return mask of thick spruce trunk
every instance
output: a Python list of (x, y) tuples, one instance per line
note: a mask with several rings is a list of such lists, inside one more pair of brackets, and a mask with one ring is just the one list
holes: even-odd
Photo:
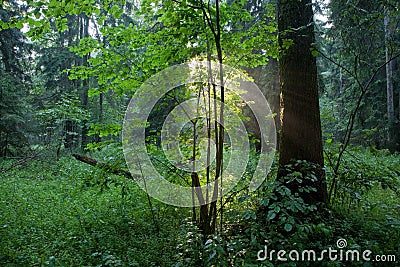
[(323, 164), (324, 166), (318, 91), (316, 58), (310, 53), (314, 38), (313, 12), (310, 0), (278, 0), (278, 17), (279, 41), (282, 46), (288, 40), (292, 40), (293, 44), (286, 50), (282, 52), (279, 63), (280, 85), (281, 91), (280, 95), (281, 107), (280, 117), (281, 121), (280, 152), (279, 165), (281, 169), (278, 174), (278, 179), (281, 179), (291, 171), (296, 171), (282, 168), (293, 160), (304, 160), (318, 165), (317, 176), (317, 181), (311, 184), (318, 192), (305, 193), (298, 190), (303, 184), (294, 184), (289, 186), (292, 192), (298, 192), (307, 203), (327, 202), (327, 192)]

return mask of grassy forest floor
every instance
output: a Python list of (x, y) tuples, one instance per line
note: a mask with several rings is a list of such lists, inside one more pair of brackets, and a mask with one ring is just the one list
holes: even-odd
[[(146, 195), (134, 182), (125, 178), (112, 175), (77, 161), (71, 157), (65, 157), (58, 161), (32, 160), (22, 165), (15, 165), (17, 161), (9, 160), (0, 163), (1, 174), (0, 181), (0, 266), (376, 266), (376, 263), (357, 261), (351, 262), (339, 261), (307, 262), (257, 261), (257, 253), (267, 245), (275, 249), (313, 249), (320, 250), (335, 246), (338, 238), (345, 238), (349, 249), (370, 250), (375, 254), (395, 255), (397, 262), (386, 262), (378, 266), (400, 266), (400, 196), (382, 183), (382, 166), (376, 166), (374, 175), (379, 176), (375, 181), (368, 180), (370, 187), (350, 194), (338, 194), (336, 202), (323, 217), (315, 217), (305, 204), (297, 210), (308, 216), (298, 219), (290, 210), (292, 206), (299, 206), (299, 202), (293, 198), (271, 209), (265, 202), (270, 196), (262, 190), (251, 196), (247, 193), (239, 194), (226, 204), (224, 216), (224, 233), (208, 238), (205, 242), (190, 223), (191, 209), (178, 208), (153, 201), (154, 222)], [(352, 153), (365, 166), (361, 169), (353, 169), (357, 177), (364, 176), (377, 161), (372, 158), (365, 163), (362, 158), (371, 156), (367, 150)], [(399, 156), (378, 157), (396, 167)], [(397, 181), (391, 180), (392, 186), (397, 187), (400, 182), (397, 175)], [(267, 208), (259, 209), (264, 203)]]
[(113, 184), (106, 190), (85, 181), (88, 177), (106, 175), (73, 159), (63, 159), (56, 163), (32, 162), (27, 166), (15, 169), (2, 175), (0, 182), (0, 234), (1, 238), (0, 251), (0, 265), (21, 266), (126, 266), (161, 266), (162, 262), (170, 263), (175, 252), (176, 243), (175, 239), (176, 233), (170, 229), (178, 229), (185, 214), (171, 206), (158, 206), (160, 233), (156, 233), (149, 211), (145, 194), (132, 182), (116, 176), (111, 178), (120, 180), (121, 184)]

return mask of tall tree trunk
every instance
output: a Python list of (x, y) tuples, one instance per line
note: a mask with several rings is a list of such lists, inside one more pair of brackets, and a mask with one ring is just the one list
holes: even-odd
[[(215, 144), (216, 148), (215, 169), (215, 177), (214, 186), (212, 194), (212, 200), (210, 204), (200, 205), (200, 212), (199, 227), (204, 235), (205, 236), (215, 233), (217, 225), (217, 202), (218, 196), (221, 196), (223, 185), (222, 176), (223, 164), (224, 120), (224, 108), (223, 104), (221, 104), (218, 110), (216, 84), (208, 80), (208, 86), (210, 90), (207, 94), (211, 94), (211, 87), (214, 104), (213, 111), (209, 111), (210, 116), (212, 112), (214, 116)], [(225, 92), (224, 85), (223, 58), (221, 42), (220, 8), (220, 1), (216, 0), (215, 5), (215, 25), (212, 20), (212, 16), (203, 1), (201, 1), (201, 8), (205, 21), (205, 26), (210, 28), (215, 41), (215, 48), (217, 52), (217, 58), (219, 66), (220, 102), (224, 104)], [(200, 185), (197, 173), (192, 172), (192, 183), (195, 187)], [(221, 197), (220, 208), (220, 228), (222, 232), (223, 210), (223, 203)], [(204, 203), (204, 197), (201, 189), (195, 192), (200, 203)], [(207, 37), (207, 57), (208, 61), (211, 61), (211, 54), (210, 43)], [(209, 79), (212, 78), (212, 73), (209, 64)], [(210, 174), (208, 168), (207, 173), (207, 182), (209, 182)], [(208, 190), (206, 190), (206, 199), (208, 199)], [(210, 149), (208, 149), (207, 153), (209, 158)], [(210, 137), (210, 132), (208, 132), (208, 137)], [(210, 97), (208, 101), (212, 101)], [(211, 127), (209, 123), (207, 127)], [(192, 210), (195, 214), (195, 209)]]
[[(74, 122), (70, 120), (65, 120), (64, 122), (63, 135), (65, 135), (64, 144), (64, 148), (68, 149), (72, 149), (74, 147), (75, 135)], [(59, 152), (60, 151), (56, 152), (59, 153)]]
[(394, 151), (395, 147), (396, 140), (395, 136), (396, 132), (395, 127), (395, 119), (394, 102), (393, 79), (393, 61), (390, 61), (391, 57), (389, 49), (389, 44), (391, 37), (391, 33), (389, 24), (390, 20), (388, 14), (386, 14), (384, 20), (384, 24), (386, 44), (385, 54), (387, 63), (386, 66), (386, 80), (387, 102), (387, 112), (388, 122), (387, 126), (388, 132), (387, 131), (388, 144), (388, 148), (392, 151)]
[(279, 65), (281, 94), (280, 92), (281, 108), (280, 114), (281, 124), (280, 155), (279, 163), (280, 169), (277, 179), (281, 179), (291, 171), (283, 168), (293, 160), (305, 160), (318, 166), (317, 175), (317, 181), (310, 184), (316, 188), (317, 192), (306, 193), (299, 191), (300, 184), (290, 186), (293, 192), (297, 192), (307, 203), (327, 202), (327, 192), (325, 179), (325, 175), (322, 168), (324, 164), (322, 148), (322, 140), (320, 116), (318, 92), (316, 59), (311, 52), (311, 47), (314, 42), (314, 34), (312, 0), (278, 0), (278, 18), (279, 40), (281, 47), (286, 40), (292, 40), (293, 44), (281, 54)]
[[(99, 96), (99, 114), (98, 118), (99, 124), (102, 124), (103, 122), (103, 93), (100, 93)], [(97, 143), (101, 142), (101, 138), (99, 134), (96, 134), (94, 138)]]
[[(81, 103), (83, 108), (87, 110), (88, 104), (88, 93), (89, 81), (90, 80), (86, 79), (82, 81), (82, 98)], [(81, 148), (84, 150), (89, 142), (88, 133), (89, 130), (87, 124), (87, 120), (84, 120), (83, 119), (81, 129), (82, 127)], [(83, 36), (81, 37), (85, 38), (89, 38), (89, 18), (87, 15), (83, 15), (82, 20)], [(84, 66), (88, 66), (88, 59), (89, 55), (85, 55), (83, 59), (82, 65)]]
[[(64, 148), (72, 150), (76, 145), (75, 122), (69, 119), (66, 119), (63, 124), (63, 130), (62, 135), (64, 138)], [(60, 33), (59, 44), (61, 48), (65, 46), (69, 47), (74, 45), (73, 41), (74, 31), (74, 20), (73, 16), (67, 16), (68, 22), (68, 30), (64, 33)], [(74, 83), (68, 77), (68, 73), (63, 73), (61, 77), (61, 90), (67, 93), (68, 96), (74, 94)], [(72, 61), (69, 57), (68, 59), (64, 61), (64, 66), (63, 64), (62, 69), (70, 69), (72, 66)], [(59, 158), (60, 149), (57, 149), (57, 158)], [(64, 43), (67, 41), (67, 44)]]

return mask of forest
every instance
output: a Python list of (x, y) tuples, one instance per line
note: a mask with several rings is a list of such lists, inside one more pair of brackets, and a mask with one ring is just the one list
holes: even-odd
[(265, 266), (400, 266), (400, 3), (395, 0), (69, 0), (0, 0), (0, 266)]

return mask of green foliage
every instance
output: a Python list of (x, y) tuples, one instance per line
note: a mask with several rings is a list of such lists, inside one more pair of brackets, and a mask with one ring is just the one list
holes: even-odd
[[(317, 36), (319, 55), (320, 81), (322, 118), (327, 119), (324, 130), (331, 133), (334, 141), (342, 142), (346, 135), (349, 118), (355, 112), (355, 118), (351, 139), (352, 143), (381, 148), (386, 148), (388, 144), (387, 139), (387, 103), (385, 65), (386, 59), (385, 52), (388, 47), (389, 57), (395, 57), (400, 52), (399, 45), (398, 24), (393, 22), (398, 20), (399, 13), (396, 5), (388, 1), (341, 1), (331, 1), (329, 5), (329, 24), (319, 28), (321, 35)], [(385, 13), (389, 16), (391, 22), (389, 26), (393, 34), (390, 39), (386, 41), (384, 22)], [(393, 71), (393, 81), (396, 85), (399, 80), (398, 71)], [(365, 94), (361, 99), (359, 107), (356, 112), (356, 104), (362, 93), (365, 89)], [(395, 88), (395, 100), (400, 92)], [(400, 114), (396, 103), (396, 114)], [(392, 62), (396, 65), (397, 59)]]
[(90, 136), (96, 134), (97, 134), (101, 137), (105, 137), (111, 135), (117, 136), (122, 130), (122, 126), (117, 124), (93, 124), (93, 123), (90, 125), (91, 129), (88, 134)]
[[(24, 153), (29, 142), (28, 135), (31, 134), (34, 127), (31, 116), (32, 107), (31, 102), (31, 97), (29, 96), (30, 82), (30, 66), (27, 64), (29, 59), (29, 54), (31, 47), (27, 42), (21, 31), (17, 28), (13, 27), (9, 27), (2, 29), (0, 24), (0, 157), (18, 157)], [(19, 16), (17, 9), (23, 11), (25, 7), (18, 7), (18, 3), (14, 1), (7, 1), (7, 5), (8, 9), (5, 9), (3, 4), (0, 5), (0, 19), (2, 25), (12, 22), (15, 16)]]
[[(184, 62), (196, 57), (206, 57), (207, 52), (211, 53), (213, 59), (215, 59), (214, 38), (213, 26), (207, 24), (205, 15), (214, 20), (215, 12), (215, 7), (209, 6), (209, 10), (202, 10), (197, 3), (166, 1), (144, 1), (140, 8), (141, 23), (136, 21), (137, 16), (133, 16), (133, 23), (125, 24), (121, 19), (119, 23), (110, 26), (106, 24), (98, 26), (104, 40), (90, 38), (82, 39), (78, 45), (70, 49), (81, 56), (91, 54), (96, 55), (89, 59), (90, 66), (79, 66), (72, 68), (70, 79), (87, 79), (91, 77), (96, 79), (98, 86), (89, 90), (89, 95), (92, 96), (109, 91), (111, 89), (119, 95), (130, 95), (147, 79), (156, 72), (161, 70), (169, 65)], [(231, 5), (221, 4), (221, 25), (223, 25), (221, 39), (227, 63), (236, 66), (257, 66), (265, 64), (269, 56), (276, 57), (278, 53), (277, 37), (275, 33), (277, 27), (274, 18), (274, 12), (271, 5), (263, 5), (264, 15), (258, 19), (251, 16), (241, 2), (234, 1)], [(160, 5), (164, 8), (154, 8)]]
[[(199, 266), (199, 261), (206, 266), (275, 266), (274, 263), (257, 261), (257, 254), (266, 244), (273, 249), (283, 248), (284, 245), (297, 244), (290, 249), (300, 248), (308, 243), (311, 235), (318, 235), (323, 232), (324, 241), (331, 236), (332, 229), (328, 226), (314, 223), (315, 218), (313, 213), (317, 208), (313, 205), (305, 204), (301, 198), (291, 193), (290, 189), (286, 186), (287, 182), (297, 179), (305, 181), (315, 179), (310, 172), (308, 176), (301, 177), (297, 174), (289, 175), (285, 180), (265, 183), (263, 195), (259, 197), (259, 203), (255, 206), (251, 204), (251, 198), (246, 193), (232, 202), (230, 208), (225, 214), (227, 223), (223, 233), (208, 237), (198, 236), (198, 230), (193, 230), (193, 226), (184, 225), (184, 233), (178, 247), (178, 263), (174, 266)], [(304, 190), (314, 190), (305, 186)], [(277, 262), (277, 266), (285, 266)]]
[(51, 107), (47, 109), (41, 110), (36, 113), (38, 120), (42, 123), (47, 126), (58, 126), (62, 124), (66, 120), (68, 120), (76, 122), (80, 122), (84, 120), (88, 119), (88, 115), (86, 111), (80, 108), (79, 100), (72, 96), (64, 96), (60, 101), (56, 103), (56, 105)]
[(26, 124), (28, 121), (28, 116), (27, 116), (29, 108), (27, 93), (27, 88), (10, 74), (0, 69), (0, 148), (0, 157), (17, 156), (22, 154), (28, 143), (27, 134), (29, 129)]
[[(75, 94), (80, 93), (83, 104), (82, 90), (87, 90), (89, 96), (93, 98), (99, 95), (111, 95), (113, 99), (129, 97), (147, 79), (155, 73), (170, 65), (187, 61), (195, 57), (205, 58), (209, 52), (212, 60), (216, 59), (215, 45), (216, 41), (216, 11), (214, 5), (202, 6), (195, 1), (144, 1), (131, 12), (133, 4), (128, 1), (86, 1), (27, 1), (27, 9), (24, 16), (15, 16), (3, 27), (26, 26), (28, 36), (38, 44), (37, 76), (38, 86), (46, 99), (51, 97), (53, 104), (60, 100), (56, 95), (64, 91)], [(242, 66), (253, 67), (264, 65), (270, 57), (278, 57), (277, 31), (274, 6), (263, 2), (257, 6), (257, 11), (242, 1), (232, 1), (228, 3), (220, 3), (221, 43), (223, 47), (224, 62), (235, 67)], [(83, 26), (78, 24), (87, 16), (96, 32), (87, 37), (82, 35)], [(107, 136), (110, 130), (106, 127), (96, 127), (96, 136)], [(99, 121), (100, 125), (116, 124), (112, 121)], [(82, 64), (82, 57), (87, 58), (87, 64)], [(93, 115), (91, 123), (97, 119)], [(100, 134), (98, 129), (106, 131)], [(83, 84), (90, 88), (82, 88)], [(92, 149), (98, 145), (92, 144)], [(67, 77), (73, 81), (67, 81)]]
[[(395, 54), (398, 50), (398, 27), (396, 19), (392, 19), (393, 39), (384, 42), (383, 18), (386, 8), (390, 18), (398, 18), (397, 1), (330, 1), (332, 27), (322, 29), (312, 54), (321, 57), (328, 56), (335, 64), (328, 60), (320, 60), (321, 115), (324, 130), (326, 171), (329, 188), (332, 192), (330, 207), (322, 208), (306, 203), (299, 193), (312, 193), (317, 189), (307, 185), (315, 181), (314, 168), (302, 162), (293, 163), (285, 179), (274, 181), (278, 166), (273, 167), (262, 190), (250, 193), (246, 190), (258, 159), (257, 153), (252, 150), (246, 171), (236, 187), (222, 200), (222, 231), (205, 237), (187, 217), (191, 215), (188, 209), (170, 207), (153, 200), (150, 208), (148, 198), (132, 180), (110, 174), (110, 170), (127, 170), (119, 141), (124, 111), (129, 98), (143, 82), (155, 73), (171, 65), (197, 58), (216, 57), (215, 6), (211, 2), (204, 7), (200, 1), (145, 0), (140, 3), (128, 1), (58, 0), (42, 1), (28, 0), (25, 7), (14, 1), (3, 1), (0, 10), (1, 49), (0, 84), (0, 128), (1, 156), (22, 155), (29, 138), (36, 140), (32, 150), (45, 153), (38, 161), (0, 161), (0, 266), (313, 266), (313, 263), (259, 262), (256, 254), (267, 245), (272, 249), (312, 249), (321, 250), (334, 247), (338, 238), (347, 238), (350, 248), (370, 249), (376, 254), (400, 254), (399, 155), (378, 148), (385, 147), (385, 78), (382, 71), (377, 74), (360, 106), (351, 142), (377, 146), (366, 148), (353, 146), (345, 152), (337, 171), (335, 166), (341, 144), (360, 89), (384, 60), (385, 45)], [(252, 68), (265, 65), (269, 58), (277, 58), (279, 51), (274, 7), (267, 1), (220, 1), (221, 42), (224, 63), (237, 67)], [(190, 185), (190, 174), (174, 167), (160, 148), (160, 130), (168, 113), (197, 89), (180, 87), (160, 101), (151, 113), (146, 132), (147, 151), (157, 171), (171, 182), (185, 186)], [(51, 139), (61, 145), (67, 122), (74, 124), (74, 136), (86, 129), (94, 142), (88, 145), (91, 154), (109, 167), (102, 169), (88, 166), (66, 158), (51, 163), (42, 144)], [(191, 156), (192, 125), (188, 125), (180, 147), (187, 158)], [(32, 59), (20, 31), (22, 27), (37, 48)], [(318, 266), (362, 266), (360, 262), (318, 262)], [(241, 113), (239, 100), (226, 93), (226, 103), (237, 108), (234, 112)], [(25, 125), (35, 125), (32, 115), (42, 127), (33, 137)], [(89, 37), (84, 36), (83, 22), (88, 17), (92, 28)], [(300, 186), (298, 194), (290, 190), (292, 182)], [(280, 49), (286, 50), (293, 42), (286, 39)], [(85, 105), (85, 92), (91, 99)], [(400, 78), (394, 74), (395, 85)], [(31, 60), (26, 67), (23, 59)], [(155, 221), (161, 226), (158, 233)], [(33, 75), (31, 84), (27, 74)]]
[[(24, 168), (18, 169), (14, 168), (5, 173), (1, 172), (0, 189), (2, 197), (0, 201), (0, 264), (4, 266), (131, 266), (152, 266), (171, 265), (175, 247), (174, 238), (176, 232), (171, 230), (184, 214), (186, 210), (178, 210), (155, 202), (155, 208), (161, 213), (168, 216), (158, 218), (163, 226), (160, 233), (156, 234), (150, 216), (145, 194), (132, 182), (120, 177), (113, 178), (124, 182), (124, 186), (109, 185), (109, 190), (99, 191), (99, 186), (89, 186), (84, 179), (99, 175), (98, 171), (74, 160), (63, 158), (58, 163), (50, 164), (43, 162), (32, 161)], [(1, 170), (12, 164), (11, 160), (0, 163)]]
[(124, 170), (128, 171), (123, 153), (120, 144), (113, 142), (109, 142), (105, 141), (99, 144), (106, 143), (108, 145), (102, 147), (101, 151), (95, 153), (102, 163), (107, 166), (103, 168), (95, 168), (95, 175), (87, 176), (83, 177), (83, 183), (87, 186), (91, 187), (92, 186), (100, 188), (101, 191), (108, 189), (113, 186), (117, 186), (122, 188), (122, 194), (126, 195), (128, 194), (130, 181), (126, 180), (126, 178), (122, 178), (115, 175), (109, 175), (114, 170)]
[[(366, 194), (358, 204), (350, 209), (345, 209), (346, 205), (340, 205), (315, 212), (316, 206), (307, 204), (287, 187), (290, 182), (299, 179), (304, 183), (308, 180), (313, 181), (312, 166), (307, 168), (304, 162), (295, 162), (294, 165), (299, 164), (311, 171), (292, 173), (280, 181), (265, 183), (262, 195), (258, 193), (258, 205), (254, 206), (254, 200), (246, 193), (231, 201), (224, 214), (225, 220), (224, 231), (217, 235), (205, 237), (190, 223), (183, 224), (176, 255), (178, 263), (174, 266), (248, 266), (314, 266), (315, 262), (310, 261), (296, 262), (284, 262), (276, 259), (261, 261), (257, 260), (257, 253), (268, 247), (268, 252), (282, 249), (288, 252), (294, 249), (298, 251), (309, 250), (314, 250), (318, 253), (325, 249), (336, 249), (336, 241), (341, 238), (345, 238), (348, 243), (347, 248), (361, 250), (370, 249), (374, 255), (399, 255), (398, 247), (400, 243), (399, 224), (400, 219), (398, 215), (400, 204), (398, 196), (384, 189), (378, 184)], [(318, 262), (318, 266), (340, 266), (344, 262), (323, 260)], [(380, 155), (386, 162), (397, 159), (383, 152), (373, 151)], [(346, 266), (365, 266), (365, 262), (346, 262)], [(378, 169), (376, 175), (383, 175), (386, 171)], [(396, 263), (386, 262), (386, 266), (395, 266)], [(304, 190), (314, 190), (304, 186)], [(294, 167), (288, 166), (289, 170)]]
[(398, 163), (398, 154), (391, 154), (386, 150), (378, 150), (373, 147), (367, 148), (357, 147), (353, 147), (345, 152), (340, 168), (336, 174), (333, 171), (335, 167), (334, 164), (337, 159), (337, 144), (332, 143), (327, 146), (325, 153), (327, 159), (328, 165), (327, 171), (328, 179), (334, 187), (332, 189), (332, 194), (331, 201), (342, 206), (346, 203), (345, 207), (350, 208), (355, 205), (357, 206), (364, 197), (377, 188), (381, 188), (384, 190), (389, 190), (400, 197), (400, 181), (399, 177), (400, 173), (400, 169)]

